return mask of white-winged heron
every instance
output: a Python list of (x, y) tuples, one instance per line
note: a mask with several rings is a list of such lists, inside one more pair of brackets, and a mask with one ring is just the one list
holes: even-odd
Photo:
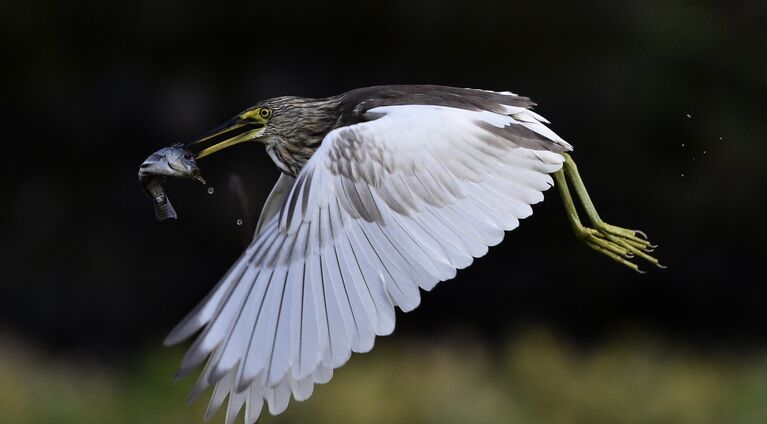
[[(229, 396), (226, 421), (231, 423), (245, 404), (245, 422), (257, 421), (265, 399), (271, 414), (284, 412), (291, 396), (302, 401), (311, 395), (315, 384), (329, 381), (335, 368), (342, 366), (353, 352), (369, 352), (376, 336), (391, 334), (395, 323), (395, 306), (406, 312), (418, 307), (421, 289), (431, 290), (438, 282), (448, 280), (485, 253), (532, 212), (531, 205), (543, 200), (543, 191), (557, 183), (571, 224), (578, 238), (612, 259), (637, 271), (636, 257), (660, 266), (650, 254), (653, 247), (640, 232), (609, 225), (600, 220), (569, 153), (573, 148), (545, 125), (549, 122), (531, 109), (531, 100), (511, 93), (426, 85), (368, 87), (321, 99), (282, 97), (265, 100), (249, 108), (205, 137), (186, 146), (196, 151), (198, 159), (242, 142), (260, 142), (282, 173), (264, 205), (254, 239), (214, 289), (167, 337), (165, 344), (176, 344), (201, 331), (183, 359), (179, 375), (185, 375), (208, 359), (189, 399), (197, 398), (210, 384), (215, 386), (206, 417), (210, 417)], [(574, 197), (580, 202), (591, 226), (585, 226), (578, 217)]]

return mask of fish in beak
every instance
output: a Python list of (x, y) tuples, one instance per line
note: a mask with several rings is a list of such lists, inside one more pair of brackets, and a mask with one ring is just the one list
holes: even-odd
[(205, 180), (203, 178), (192, 153), (180, 146), (171, 146), (159, 150), (148, 157), (140, 166), (138, 175), (143, 191), (152, 199), (157, 220), (177, 219), (177, 214), (167, 196), (164, 184), (166, 177), (172, 177), (186, 179), (193, 179), (205, 184)]

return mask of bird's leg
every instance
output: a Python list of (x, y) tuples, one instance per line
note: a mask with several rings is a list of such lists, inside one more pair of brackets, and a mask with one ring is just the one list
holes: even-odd
[[(569, 221), (577, 238), (583, 241), (591, 248), (636, 271), (642, 272), (637, 265), (629, 260), (635, 257), (639, 257), (659, 267), (663, 267), (657, 259), (648, 254), (656, 247), (649, 242), (643, 232), (615, 226), (604, 222), (599, 216), (590, 198), (571, 156), (565, 153), (565, 162), (562, 169), (553, 174), (559, 188), (567, 213)], [(581, 222), (568, 185), (568, 179), (580, 202), (593, 228), (584, 226)]]
[(602, 237), (598, 231), (592, 228), (584, 227), (581, 222), (567, 184), (564, 171), (562, 168), (554, 174), (555, 181), (559, 188), (570, 224), (577, 238), (583, 241), (591, 248), (636, 271), (640, 271), (637, 265), (629, 261), (630, 255), (626, 249), (609, 242)]

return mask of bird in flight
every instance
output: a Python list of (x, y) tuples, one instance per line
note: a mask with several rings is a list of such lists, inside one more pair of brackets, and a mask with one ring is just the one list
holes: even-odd
[[(242, 142), (261, 142), (281, 173), (262, 210), (252, 242), (203, 301), (173, 329), (164, 344), (174, 345), (200, 332), (182, 360), (179, 378), (206, 363), (189, 397), (190, 403), (213, 385), (206, 421), (228, 400), (226, 423), (232, 423), (245, 406), (245, 423), (256, 422), (265, 403), (273, 416), (286, 410), (291, 396), (300, 402), (310, 397), (315, 384), (329, 382), (335, 369), (343, 365), (353, 352), (370, 352), (376, 336), (391, 334), (395, 325), (395, 306), (406, 312), (418, 307), (421, 289), (430, 291), (438, 282), (448, 280), (482, 256), (533, 211), (531, 206), (543, 200), (543, 192), (557, 183), (571, 225), (577, 237), (593, 249), (638, 272), (637, 257), (661, 267), (650, 253), (654, 247), (641, 232), (606, 224), (598, 215), (569, 153), (573, 147), (545, 125), (550, 122), (532, 110), (533, 101), (512, 93), (429, 85), (394, 85), (363, 88), (326, 98), (276, 97), (253, 105), (201, 139), (187, 145), (200, 159)], [(581, 222), (575, 202), (579, 202), (589, 223)]]

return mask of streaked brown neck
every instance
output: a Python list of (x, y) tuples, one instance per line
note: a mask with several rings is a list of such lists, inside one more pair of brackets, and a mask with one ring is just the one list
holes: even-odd
[(266, 104), (274, 104), (275, 114), (274, 130), (269, 133), (266, 148), (267, 152), (280, 170), (295, 177), (318, 148), (327, 134), (338, 126), (339, 118), (339, 96), (317, 99), (293, 97), (285, 97), (270, 99)]

